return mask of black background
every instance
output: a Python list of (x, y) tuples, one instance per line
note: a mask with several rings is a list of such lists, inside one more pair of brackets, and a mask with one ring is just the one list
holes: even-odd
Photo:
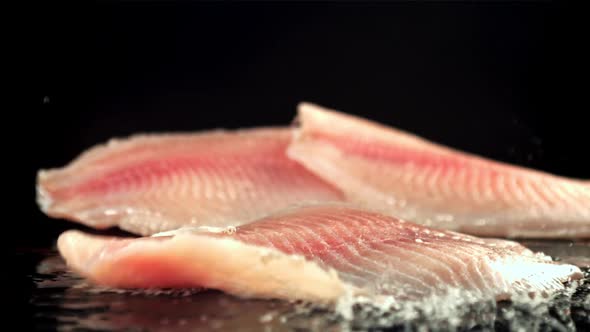
[(345, 2), (303, 3), (224, 3), (107, 1), (84, 4), (46, 3), (29, 7), (25, 27), (33, 32), (19, 42), (24, 46), (22, 72), (27, 90), (26, 106), (16, 113), (24, 125), (19, 135), (19, 142), (14, 153), (18, 169), (13, 178), (18, 184), (6, 207), (19, 216), (9, 223), (20, 235), (9, 237), (20, 246), (48, 246), (61, 231), (75, 225), (43, 217), (34, 201), (35, 172), (40, 168), (63, 166), (84, 149), (115, 136), (124, 136), (135, 132), (178, 131), (290, 124), (298, 102), (304, 100), (367, 117), (460, 149), (496, 159), (573, 177), (590, 178), (588, 124), (583, 113), (588, 112), (588, 54), (585, 50), (587, 24), (581, 9), (565, 2), (499, 3), (349, 3)]

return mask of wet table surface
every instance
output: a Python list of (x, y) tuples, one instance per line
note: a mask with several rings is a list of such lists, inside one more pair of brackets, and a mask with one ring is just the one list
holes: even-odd
[(567, 295), (561, 295), (543, 305), (532, 307), (516, 305), (506, 302), (480, 308), (470, 308), (471, 314), (434, 321), (419, 314), (411, 319), (401, 319), (382, 313), (373, 316), (370, 310), (359, 308), (352, 320), (345, 320), (329, 310), (314, 308), (302, 303), (291, 303), (279, 301), (241, 299), (215, 291), (191, 290), (165, 290), (146, 292), (137, 292), (106, 290), (89, 285), (67, 269), (63, 261), (54, 249), (20, 249), (17, 255), (20, 262), (32, 268), (21, 276), (27, 279), (30, 289), (26, 299), (33, 329), (41, 331), (265, 331), (309, 331), (390, 330), (447, 330), (452, 329), (474, 331), (590, 331), (590, 276), (587, 269), (590, 265), (590, 242), (552, 241), (522, 241), (524, 245), (536, 251), (541, 251), (557, 259), (578, 265), (586, 271), (586, 279)]

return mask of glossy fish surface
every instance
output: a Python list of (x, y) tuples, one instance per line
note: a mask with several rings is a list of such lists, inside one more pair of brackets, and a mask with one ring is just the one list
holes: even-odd
[(368, 296), (388, 295), (398, 300), (414, 300), (447, 295), (453, 291), (461, 292), (461, 298), (490, 299), (503, 299), (525, 294), (548, 294), (564, 289), (563, 283), (583, 277), (578, 267), (552, 261), (548, 256), (533, 252), (515, 242), (495, 239), (483, 239), (450, 231), (441, 231), (380, 214), (339, 204), (335, 205), (313, 205), (290, 209), (242, 226), (226, 228), (183, 228), (146, 238), (130, 239), (90, 235), (77, 231), (64, 232), (58, 240), (59, 251), (73, 270), (99, 285), (122, 288), (182, 288), (203, 287), (217, 289), (239, 296), (306, 300), (331, 304), (349, 294)]
[(49, 216), (78, 221), (89, 226), (100, 229), (115, 226), (137, 234), (147, 235), (188, 225), (227, 226), (236, 225), (256, 219), (290, 205), (307, 201), (338, 201), (343, 197), (339, 190), (308, 171), (303, 166), (287, 157), (285, 151), (292, 135), (289, 128), (260, 128), (245, 130), (225, 131), (221, 130), (195, 133), (136, 135), (128, 138), (112, 140), (107, 143), (89, 149), (63, 168), (39, 171), (37, 183), (37, 199), (40, 207)]
[(345, 193), (347, 199), (364, 207), (423, 224), (481, 236), (547, 238), (590, 238), (590, 186), (588, 181), (571, 179), (487, 159), (439, 145), (414, 135), (364, 119), (303, 102), (299, 107), (297, 120), (299, 127), (288, 150), (288, 155)]

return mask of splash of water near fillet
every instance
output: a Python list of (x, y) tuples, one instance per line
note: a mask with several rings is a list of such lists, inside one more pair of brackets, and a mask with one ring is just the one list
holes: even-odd
[(251, 221), (290, 205), (307, 201), (338, 201), (343, 197), (339, 190), (325, 182), (285, 155), (285, 150), (292, 136), (289, 128), (262, 128), (236, 131), (216, 131), (197, 133), (138, 135), (126, 139), (112, 140), (106, 144), (95, 147), (84, 153), (64, 168), (39, 171), (37, 184), (38, 202), (42, 210), (50, 216), (74, 220), (98, 229), (114, 226), (136, 233), (147, 235), (188, 225), (227, 226)]
[(411, 134), (370, 121), (303, 102), (299, 107), (297, 120), (299, 127), (293, 143), (289, 146), (288, 155), (344, 192), (349, 200), (368, 208), (424, 224), (482, 236), (563, 238), (590, 237), (590, 182), (570, 179), (486, 159), (438, 145)]
[(504, 299), (526, 294), (549, 294), (564, 289), (563, 283), (583, 276), (576, 266), (554, 262), (549, 257), (534, 253), (515, 242), (492, 239), (482, 239), (449, 231), (440, 231), (391, 217), (342, 205), (317, 205), (288, 210), (251, 223), (222, 231), (202, 228), (184, 229), (147, 238), (128, 239), (88, 235), (77, 231), (66, 231), (58, 240), (59, 251), (73, 270), (100, 285), (124, 288), (174, 287), (204, 287), (216, 289), (240, 296), (305, 300), (322, 303), (334, 303), (352, 294), (367, 297), (388, 295), (398, 300), (408, 301), (447, 294), (460, 290), (462, 298), (485, 299)]

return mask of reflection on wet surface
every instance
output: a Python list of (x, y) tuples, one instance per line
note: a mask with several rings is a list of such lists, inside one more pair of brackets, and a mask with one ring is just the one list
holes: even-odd
[[(39, 257), (35, 272), (32, 276), (34, 285), (30, 301), (33, 308), (35, 329), (43, 330), (77, 331), (81, 330), (150, 331), (302, 331), (312, 330), (323, 331), (372, 330), (446, 330), (457, 325), (459, 330), (482, 331), (503, 330), (582, 331), (590, 328), (590, 277), (587, 272), (585, 282), (579, 286), (572, 296), (566, 295), (559, 296), (548, 305), (533, 308), (518, 306), (508, 303), (470, 308), (460, 317), (449, 317), (444, 321), (431, 321), (419, 313), (412, 319), (402, 319), (391, 313), (376, 312), (367, 307), (357, 307), (355, 318), (351, 321), (345, 321), (330, 311), (311, 307), (301, 303), (290, 303), (282, 301), (244, 300), (215, 291), (199, 290), (170, 290), (125, 292), (98, 288), (90, 285), (69, 271), (54, 250), (28, 253)], [(590, 243), (529, 241), (523, 243), (532, 249), (542, 251), (557, 258), (587, 268), (590, 263)]]

